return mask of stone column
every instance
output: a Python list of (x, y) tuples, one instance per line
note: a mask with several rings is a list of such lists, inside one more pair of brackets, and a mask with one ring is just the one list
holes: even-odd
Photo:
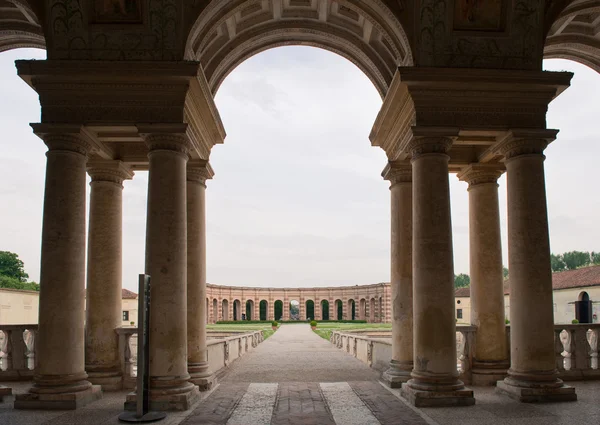
[[(383, 171), (382, 176), (391, 183), (390, 189), (391, 197), (391, 273), (392, 307), (392, 358), (390, 362), (390, 367), (382, 376), (385, 382), (392, 388), (398, 388), (410, 379), (410, 374), (413, 368), (413, 301), (412, 258), (412, 169), (410, 163), (402, 162), (390, 162)], [(379, 320), (383, 321), (383, 311), (379, 311)], [(379, 295), (375, 303), (379, 305)]]
[(329, 320), (337, 320), (337, 311), (335, 305), (335, 300), (331, 301), (331, 297), (329, 300), (328, 298), (329, 306)]
[(35, 131), (48, 145), (43, 217), (41, 257), (38, 338), (36, 342), (36, 366), (33, 385), (27, 394), (17, 394), (14, 405), (15, 409), (76, 409), (101, 397), (100, 386), (92, 386), (85, 371), (84, 349), (85, 257), (86, 167), (87, 157), (93, 145), (80, 133), (80, 128), (51, 128), (43, 124), (33, 125)]
[[(146, 245), (146, 273), (151, 276), (151, 317), (149, 329), (150, 337), (150, 410), (187, 410), (199, 397), (199, 388), (189, 381), (187, 350), (187, 237), (186, 190), (186, 167), (188, 158), (189, 144), (185, 133), (169, 133), (145, 132), (140, 130), (149, 149), (149, 170)], [(126, 408), (133, 410), (135, 406), (135, 394), (130, 394), (127, 398)]]
[(464, 384), (458, 378), (455, 328), (453, 255), (448, 165), (449, 157), (447, 153), (453, 143), (450, 137), (424, 135), (427, 137), (414, 137), (408, 148), (412, 158), (413, 202), (413, 278), (414, 369), (411, 373), (412, 379), (402, 385), (402, 395), (418, 407), (438, 405), (472, 405), (475, 401), (472, 391), (465, 389)]
[(553, 130), (512, 131), (497, 150), (504, 155), (507, 172), (509, 263), (510, 277), (511, 365), (506, 379), (497, 383), (497, 389), (518, 400), (527, 402), (546, 401), (567, 401), (576, 400), (577, 396), (573, 387), (565, 386), (558, 377), (555, 360), (552, 280), (544, 168), (544, 150), (549, 142), (554, 139), (557, 131)]
[(471, 324), (477, 327), (475, 347), (475, 355), (472, 366), (472, 384), (476, 386), (493, 385), (499, 380), (505, 378), (508, 367), (504, 310), (503, 270), (497, 181), (504, 169), (496, 165), (472, 164), (458, 174), (459, 179), (468, 183), (469, 201), (470, 267), (471, 285), (470, 289), (471, 309)]
[(206, 391), (212, 388), (214, 381), (214, 374), (209, 369), (206, 339), (206, 234), (205, 211), (205, 198), (206, 180), (212, 178), (214, 173), (208, 161), (199, 160), (187, 163), (187, 349), (188, 371), (191, 377), (190, 382), (198, 386), (201, 391)]
[(86, 315), (86, 343), (85, 348), (86, 370), (89, 376), (89, 381), (102, 386), (104, 391), (114, 391), (122, 388), (122, 377), (118, 344), (118, 336), (115, 329), (122, 325), (122, 208), (123, 180), (133, 178), (133, 172), (120, 161), (98, 160), (88, 163), (87, 170), (91, 178), (91, 183), (88, 243)]

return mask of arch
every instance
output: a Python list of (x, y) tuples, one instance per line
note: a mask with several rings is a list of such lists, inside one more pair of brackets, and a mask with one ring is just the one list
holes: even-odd
[(321, 315), (320, 320), (330, 320), (329, 313), (329, 301), (324, 299), (323, 301), (322, 299), (320, 304), (321, 310)]
[(305, 308), (306, 313), (305, 314), (304, 320), (316, 320), (315, 313), (315, 303), (314, 301), (309, 299), (305, 301), (305, 305), (306, 309)]
[(268, 320), (268, 301), (264, 300), (261, 300), (259, 304), (259, 320), (264, 321)]
[(212, 316), (211, 314), (212, 323), (216, 323), (217, 320), (218, 322), (218, 300), (215, 298), (212, 303)]
[(227, 299), (223, 299), (222, 304), (222, 320), (225, 321), (229, 321), (229, 302)]
[(575, 302), (575, 318), (581, 323), (593, 323), (593, 305), (588, 293), (586, 291), (582, 291), (578, 297), (578, 301)]
[(241, 303), (239, 299), (234, 299), (233, 304), (233, 321), (240, 321), (241, 319)]
[(600, 0), (575, 0), (558, 2), (556, 7), (549, 13), (550, 21), (546, 22), (547, 32), (544, 49), (544, 59), (556, 58), (573, 60), (589, 67), (600, 73), (600, 21), (596, 18), (600, 10)]
[(375, 299), (373, 298), (371, 298), (369, 302), (369, 316), (368, 321), (372, 323), (376, 321), (375, 304)]
[(353, 299), (349, 299), (348, 302), (348, 315), (347, 320), (356, 320), (356, 304), (354, 300)]
[(298, 300), (294, 299), (291, 299), (289, 303), (289, 319), (292, 320), (300, 320), (300, 304)]
[(335, 313), (336, 320), (343, 320), (343, 304), (342, 300), (338, 299), (333, 303), (335, 304), (336, 314)]
[(366, 300), (365, 298), (361, 298), (359, 301), (359, 312), (358, 317), (359, 315), (359, 320), (366, 320), (366, 313), (367, 305)]
[(379, 297), (379, 303), (380, 321), (381, 323), (385, 323), (387, 320), (387, 319), (383, 305), (383, 297)]
[(208, 4), (201, 12), (188, 34), (186, 45), (186, 59), (200, 60), (213, 95), (217, 91), (224, 78), (243, 61), (256, 54), (275, 47), (287, 45), (306, 45), (322, 48), (343, 56), (358, 66), (373, 83), (383, 98), (398, 66), (409, 66), (414, 63), (408, 38), (395, 14), (380, 0), (330, 0), (301, 3), (242, 0), (214, 1)]
[(252, 300), (247, 300), (245, 304), (245, 320), (257, 320), (253, 317), (254, 307), (254, 301)]
[(283, 320), (283, 302), (280, 300), (276, 300), (274, 303), (274, 320), (279, 321)]
[(0, 52), (20, 48), (36, 48), (45, 49), (46, 43), (42, 28), (37, 15), (27, 0), (11, 0), (13, 1), (3, 2), (2, 6), (3, 10), (0, 16)]

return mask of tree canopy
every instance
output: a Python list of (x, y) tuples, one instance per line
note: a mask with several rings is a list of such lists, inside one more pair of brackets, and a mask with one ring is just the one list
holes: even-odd
[(571, 251), (560, 254), (551, 254), (551, 267), (553, 272), (558, 272), (568, 270), (574, 270), (582, 267), (586, 267), (592, 265), (600, 265), (600, 252), (572, 251)]
[(39, 291), (39, 284), (32, 282), (28, 282), (29, 275), (24, 271), (24, 264), (22, 260), (20, 260), (17, 254), (7, 251), (0, 251), (0, 288), (32, 290)]
[(467, 287), (470, 286), (470, 279), (469, 275), (461, 273), (462, 274), (456, 275), (455, 274), (454, 280), (454, 284), (455, 288)]

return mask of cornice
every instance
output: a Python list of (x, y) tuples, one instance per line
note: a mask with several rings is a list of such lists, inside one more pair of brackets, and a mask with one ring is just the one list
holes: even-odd
[(389, 161), (384, 169), (381, 174), (384, 179), (390, 181), (392, 186), (398, 183), (412, 183), (412, 167), (409, 161)]

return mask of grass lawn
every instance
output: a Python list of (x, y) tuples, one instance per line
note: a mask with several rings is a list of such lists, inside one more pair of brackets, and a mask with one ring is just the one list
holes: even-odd
[(207, 330), (212, 331), (222, 331), (243, 332), (258, 331), (262, 331), (264, 340), (271, 336), (274, 332), (272, 329), (270, 322), (262, 323), (245, 323), (241, 320), (239, 324), (207, 324)]
[(341, 331), (364, 330), (391, 330), (392, 326), (391, 323), (355, 323), (357, 324), (349, 323), (334, 323), (320, 322), (314, 332), (323, 338), (329, 340), (331, 336), (332, 331)]

